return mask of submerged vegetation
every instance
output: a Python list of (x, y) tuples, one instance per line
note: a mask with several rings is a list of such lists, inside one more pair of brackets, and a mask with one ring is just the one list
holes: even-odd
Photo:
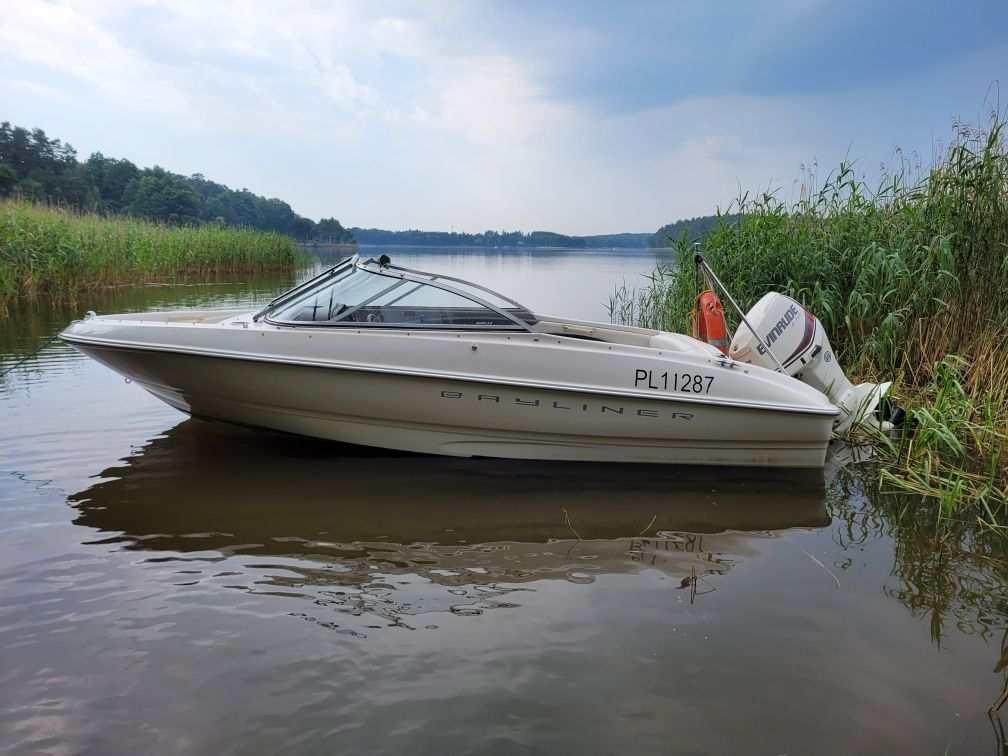
[(292, 269), (305, 260), (291, 236), (215, 225), (173, 227), (129, 217), (104, 217), (14, 200), (0, 201), (0, 315), (9, 302), (43, 295), (73, 298), (77, 292), (102, 286), (172, 281), (187, 277), (236, 272), (249, 273)]
[[(889, 461), (881, 473), (881, 484), (938, 499), (942, 515), (970, 511), (989, 526), (1008, 525), (1008, 355), (1003, 343), (1008, 323), (1008, 139), (1005, 114), (995, 110), (981, 126), (957, 124), (952, 142), (928, 172), (919, 170), (904, 158), (872, 190), (845, 162), (817, 188), (815, 170), (806, 173), (798, 203), (789, 203), (773, 192), (742, 196), (703, 241), (702, 252), (745, 310), (770, 289), (781, 291), (800, 301), (821, 320), (851, 379), (894, 379), (897, 400), (909, 408), (911, 421), (898, 439), (879, 439), (880, 452)], [(658, 267), (643, 288), (617, 290), (609, 305), (614, 321), (670, 330), (686, 330), (695, 292), (695, 272), (689, 237), (670, 240), (680, 249), (677, 261)]]

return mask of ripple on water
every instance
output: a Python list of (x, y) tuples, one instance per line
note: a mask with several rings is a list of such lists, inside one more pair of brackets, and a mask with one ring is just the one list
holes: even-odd
[[(993, 642), (946, 627), (940, 649), (931, 646), (932, 599), (950, 586), (966, 585), (950, 612), (964, 622), (995, 616), (1005, 583), (992, 574), (977, 583), (967, 568), (937, 582), (930, 569), (894, 564), (892, 540), (870, 529), (830, 521), (822, 478), (742, 473), (440, 459), (381, 454), (191, 422), (103, 368), (58, 344), (0, 382), (0, 741), (14, 751), (172, 752), (327, 751), (351, 753), (562, 752), (735, 752), (739, 744), (758, 752), (941, 751), (977, 752), (986, 745), (986, 708), (1000, 689)], [(7, 365), (73, 316), (66, 312), (47, 322), (0, 333), (0, 364)], [(145, 294), (144, 305), (269, 300), (269, 291), (217, 293), (205, 288)], [(88, 307), (108, 311), (143, 308), (120, 294)], [(841, 588), (806, 553), (839, 574)], [(866, 492), (853, 489), (849, 500), (865, 507)], [(485, 255), (472, 265), (494, 276)]]

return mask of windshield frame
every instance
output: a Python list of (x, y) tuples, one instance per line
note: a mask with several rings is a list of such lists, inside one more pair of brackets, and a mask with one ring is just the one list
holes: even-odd
[[(289, 327), (360, 328), (380, 328), (402, 330), (495, 331), (534, 331), (532, 325), (538, 320), (531, 310), (512, 299), (484, 286), (463, 279), (380, 263), (372, 258), (362, 262), (359, 255), (354, 255), (276, 298), (252, 317), (254, 321), (262, 318), (271, 325)], [(360, 322), (345, 320), (346, 316), (356, 312), (406, 281), (417, 284), (397, 300), (426, 285), (449, 292), (495, 313), (507, 320), (511, 324), (474, 325), (456, 326), (437, 323), (408, 323)], [(314, 287), (320, 288), (330, 283), (330, 279), (348, 272), (349, 269), (390, 279), (390, 285), (341, 313), (341, 320), (320, 322), (279, 320), (271, 317), (273, 313), (300, 295), (310, 293)], [(496, 305), (475, 293), (460, 288), (445, 282), (456, 282), (486, 293), (514, 306), (519, 314), (506, 307)], [(528, 315), (530, 321), (519, 316)]]
[(297, 295), (309, 289), (312, 285), (319, 284), (343, 272), (352, 264), (356, 263), (359, 256), (355, 255), (349, 258), (345, 258), (332, 267), (327, 269), (287, 291), (272, 300), (264, 307), (253, 315), (252, 320), (256, 322), (290, 300)]

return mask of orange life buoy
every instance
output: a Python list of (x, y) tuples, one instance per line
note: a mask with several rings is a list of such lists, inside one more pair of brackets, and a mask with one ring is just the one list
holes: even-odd
[(695, 308), (693, 314), (694, 337), (716, 347), (725, 355), (728, 351), (728, 328), (722, 305), (718, 297), (713, 291), (708, 289), (700, 293), (695, 300)]

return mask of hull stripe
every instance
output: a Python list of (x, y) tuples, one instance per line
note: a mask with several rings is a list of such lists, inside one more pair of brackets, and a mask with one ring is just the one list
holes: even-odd
[(808, 311), (803, 309), (805, 316), (805, 330), (801, 341), (797, 347), (787, 359), (783, 363), (784, 367), (790, 366), (798, 357), (803, 352), (811, 345), (815, 330), (816, 318)]

